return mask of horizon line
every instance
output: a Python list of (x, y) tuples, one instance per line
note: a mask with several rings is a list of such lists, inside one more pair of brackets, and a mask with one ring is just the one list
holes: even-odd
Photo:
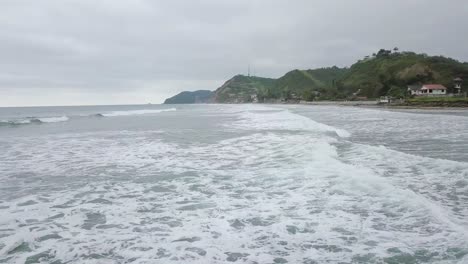
[(90, 106), (132, 106), (151, 105), (163, 105), (163, 103), (150, 103), (136, 104), (130, 103), (132, 104), (87, 104), (67, 105), (30, 105), (10, 106), (0, 106), (0, 108), (18, 108), (37, 107), (71, 107)]

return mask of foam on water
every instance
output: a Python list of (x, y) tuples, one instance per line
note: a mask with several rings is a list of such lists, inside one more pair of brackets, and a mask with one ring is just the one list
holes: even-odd
[[(165, 140), (165, 131), (134, 131), (92, 134), (67, 134), (50, 136), (40, 148), (27, 148), (39, 138), (30, 137), (8, 145), (1, 154), (0, 183), (4, 186), (23, 186), (27, 191), (14, 199), (0, 195), (0, 259), (10, 263), (33, 261), (72, 263), (256, 263), (352, 263), (455, 263), (464, 261), (468, 252), (467, 222), (468, 216), (468, 164), (406, 154), (386, 148), (353, 143), (344, 138), (349, 132), (321, 124), (288, 111), (250, 105), (246, 110), (228, 106), (223, 114), (232, 115), (234, 122), (219, 123), (219, 129), (244, 132), (209, 143), (197, 143), (186, 146)], [(73, 184), (50, 187), (64, 177), (74, 178)], [(36, 174), (26, 178), (16, 177), (32, 172)], [(56, 180), (48, 182), (44, 175)]]
[(147, 109), (137, 110), (119, 111), (115, 111), (107, 113), (103, 113), (102, 115), (107, 117), (122, 116), (138, 115), (151, 114), (159, 113), (164, 112), (172, 111), (176, 111), (176, 108), (169, 108), (167, 109)]
[(260, 108), (251, 106), (251, 111), (248, 108), (239, 115), (239, 120), (234, 124), (235, 128), (248, 129), (273, 130), (299, 131), (322, 132), (332, 132), (341, 137), (349, 137), (350, 133), (346, 130), (340, 129), (316, 122), (303, 116), (293, 114), (288, 110), (281, 110), (269, 107), (262, 107)]
[(146, 115), (168, 112), (176, 111), (176, 108), (170, 108), (166, 109), (143, 109), (137, 110), (115, 111), (110, 111), (105, 113), (83, 114), (68, 116), (65, 115), (61, 116), (54, 116), (32, 117), (16, 118), (8, 119), (4, 119), (0, 120), (0, 126), (14, 126), (30, 124), (54, 123), (61, 122), (65, 122), (70, 120), (86, 118), (114, 117), (123, 116)]
[(37, 120), (41, 121), (39, 122), (47, 123), (64, 122), (69, 120), (70, 119), (66, 116), (61, 116), (59, 117), (48, 117), (38, 118)]
[(56, 117), (40, 117), (42, 118), (30, 117), (21, 119), (7, 120), (2, 120), (0, 121), (0, 125), (19, 125), (35, 123), (51, 123), (64, 122), (69, 120), (69, 117), (65, 116), (60, 116)]

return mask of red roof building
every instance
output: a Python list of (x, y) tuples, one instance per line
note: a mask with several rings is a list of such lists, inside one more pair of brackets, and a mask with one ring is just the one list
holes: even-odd
[(421, 89), (424, 90), (424, 89), (429, 90), (445, 90), (446, 92), (447, 88), (445, 86), (438, 84), (425, 84), (427, 85), (423, 85)]
[(410, 95), (419, 96), (445, 96), (447, 93), (447, 88), (444, 86), (440, 84), (427, 84), (420, 86), (414, 85), (408, 86), (408, 91), (412, 94)]

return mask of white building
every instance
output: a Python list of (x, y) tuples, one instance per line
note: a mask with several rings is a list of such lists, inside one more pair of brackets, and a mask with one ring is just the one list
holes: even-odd
[(447, 89), (445, 86), (438, 84), (427, 84), (423, 85), (412, 85), (408, 86), (408, 91), (409, 91), (411, 95), (418, 96), (443, 96), (447, 95)]

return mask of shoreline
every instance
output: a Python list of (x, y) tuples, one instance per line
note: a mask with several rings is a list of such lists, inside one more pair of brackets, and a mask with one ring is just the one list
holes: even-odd
[(397, 104), (381, 104), (376, 101), (321, 101), (317, 102), (297, 103), (303, 105), (327, 105), (346, 106), (350, 106), (368, 108), (391, 109), (426, 109), (430, 110), (441, 109), (452, 109), (468, 110), (468, 104), (452, 103), (454, 104), (444, 102), (443, 104), (431, 102), (432, 103), (413, 103), (407, 104), (409, 103)]
[(431, 110), (468, 110), (468, 106), (426, 106), (406, 105), (354, 105), (357, 107), (367, 108), (382, 109), (412, 109)]

